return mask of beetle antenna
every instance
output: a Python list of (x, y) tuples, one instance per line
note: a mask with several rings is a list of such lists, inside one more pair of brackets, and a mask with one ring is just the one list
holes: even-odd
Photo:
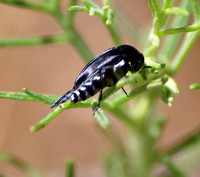
[(143, 69), (152, 68), (152, 66), (146, 66), (146, 65), (141, 68)]

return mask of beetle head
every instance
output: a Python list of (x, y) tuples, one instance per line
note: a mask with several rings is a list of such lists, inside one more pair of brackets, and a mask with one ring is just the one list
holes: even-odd
[(122, 45), (118, 47), (119, 50), (123, 58), (129, 63), (131, 67), (131, 71), (134, 72), (135, 72), (141, 69), (144, 64), (144, 58), (143, 54), (141, 54), (138, 50), (133, 47), (129, 45)]

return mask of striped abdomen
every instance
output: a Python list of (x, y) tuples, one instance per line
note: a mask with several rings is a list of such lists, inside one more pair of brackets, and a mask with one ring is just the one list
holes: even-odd
[(54, 107), (60, 104), (70, 100), (70, 101), (75, 103), (81, 101), (83, 101), (94, 95), (102, 89), (108, 86), (109, 87), (113, 86), (118, 81), (123, 77), (125, 76), (128, 71), (130, 67), (128, 63), (124, 62), (126, 61), (122, 59), (118, 61), (112, 66), (106, 66), (101, 69), (103, 70), (98, 70), (86, 78), (81, 84), (77, 86), (76, 84), (76, 82), (74, 87), (64, 95), (50, 107)]
[(70, 97), (70, 101), (75, 103), (81, 101), (83, 101), (89, 98), (94, 95), (102, 89), (108, 86), (109, 87), (113, 86), (116, 82), (126, 75), (126, 74), (128, 71), (126, 64), (124, 60), (120, 60), (120, 62), (116, 63), (114, 66), (110, 67), (104, 67), (101, 71), (97, 71), (99, 72), (93, 74), (80, 85), (76, 89), (76, 87), (73, 88), (74, 90)]

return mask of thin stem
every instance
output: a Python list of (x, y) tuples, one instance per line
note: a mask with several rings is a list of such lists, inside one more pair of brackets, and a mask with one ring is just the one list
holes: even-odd
[(172, 0), (164, 0), (163, 7), (162, 11), (163, 10), (164, 10), (171, 7), (172, 3)]
[[(85, 60), (86, 62), (90, 61), (93, 57), (93, 55), (91, 51), (81, 37), (73, 27), (72, 22), (74, 18), (74, 12), (69, 12), (68, 16), (66, 17), (61, 13), (59, 8), (52, 8), (52, 6), (48, 6), (45, 4), (38, 4), (30, 2), (26, 2), (19, 0), (0, 0), (0, 2), (25, 8), (27, 8), (44, 12), (51, 14), (60, 24), (64, 29), (67, 32), (63, 34), (55, 36), (39, 37), (35, 38), (19, 39), (10, 39), (0, 40), (0, 46), (27, 46), (47, 44), (62, 42), (68, 41), (72, 43), (73, 46), (77, 49), (80, 54)], [(71, 4), (74, 5), (76, 4), (76, 0), (71, 0)]]
[(162, 150), (161, 148), (160, 152), (162, 154), (166, 154), (170, 155), (170, 156), (175, 154), (186, 149), (192, 145), (197, 143), (198, 141), (199, 143), (200, 137), (200, 128), (199, 126), (196, 128), (191, 132), (187, 133), (188, 134), (180, 139), (181, 140), (176, 141), (174, 145), (172, 145), (166, 149)]
[[(68, 16), (66, 17), (59, 11), (57, 11), (52, 14), (56, 20), (57, 20), (67, 33), (70, 37), (69, 41), (76, 49), (82, 57), (86, 62), (89, 62), (93, 57), (94, 56), (89, 48), (82, 38), (74, 28), (71, 20), (74, 18), (74, 12), (69, 12), (69, 18)], [(73, 0), (72, 1), (72, 3), (75, 3), (77, 1)]]
[(38, 100), (27, 95), (23, 93), (13, 92), (2, 92), (1, 90), (0, 94), (0, 98), (7, 99), (17, 100), (24, 101), (38, 101)]
[(122, 121), (129, 127), (133, 130), (134, 128), (137, 124), (136, 120), (135, 122), (132, 116), (122, 108), (120, 106), (118, 107), (114, 107), (110, 104), (104, 102), (103, 104), (102, 102), (102, 107), (110, 112), (117, 117)]
[[(166, 40), (165, 40), (164, 44), (159, 53), (160, 54), (160, 58), (164, 61), (170, 60), (172, 57), (177, 47), (180, 42), (182, 34), (175, 34), (171, 36), (167, 36)], [(190, 16), (186, 16), (181, 15), (177, 16), (176, 16), (171, 26), (185, 26), (187, 24), (189, 17)], [(185, 9), (189, 9), (190, 10), (191, 1), (189, 0), (184, 0), (181, 5), (181, 8)], [(169, 0), (165, 0), (167, 1)]]
[(162, 11), (159, 3), (158, 0), (151, 0), (154, 6), (155, 10), (155, 15), (158, 16), (160, 15)]
[[(181, 169), (171, 160), (169, 156), (165, 155), (161, 157), (160, 158), (161, 162), (165, 164), (168, 168), (170, 172), (171, 175), (179, 177), (185, 177), (185, 175)], [(160, 176), (162, 176), (161, 174)]]
[(76, 6), (71, 6), (69, 9), (70, 12), (83, 11), (89, 12), (91, 16), (94, 15), (96, 15), (101, 18), (104, 23), (106, 26), (112, 38), (112, 39), (116, 46), (121, 45), (122, 43), (119, 33), (116, 26), (113, 21), (113, 12), (111, 8), (109, 6), (109, 1), (103, 2), (107, 4), (102, 10), (99, 6), (92, 1), (90, 0), (83, 0), (83, 4), (84, 3), (86, 7)]
[(200, 34), (200, 30), (197, 31), (189, 34), (185, 37), (185, 41), (184, 41), (182, 46), (175, 58), (171, 65), (171, 67), (169, 69), (169, 74), (173, 74), (172, 75), (176, 73), (180, 68), (184, 62), (191, 48), (199, 36)]
[(74, 161), (70, 159), (71, 160), (67, 160), (66, 165), (66, 177), (74, 177), (75, 176), (74, 173)]
[(191, 32), (196, 31), (200, 29), (200, 24), (196, 25), (193, 25), (184, 27), (176, 28), (168, 29), (166, 30), (162, 30), (156, 33), (160, 36), (169, 35), (181, 33), (186, 32)]
[(122, 96), (117, 99), (116, 99), (112, 102), (112, 106), (115, 107), (120, 105), (126, 102), (131, 99), (135, 96), (146, 91), (148, 91), (162, 87), (167, 81), (166, 77), (165, 79), (164, 77), (166, 76), (164, 76), (161, 78), (154, 80), (150, 80), (149, 78), (149, 82), (134, 88), (132, 90), (128, 95), (128, 97), (124, 95), (125, 96)]
[(80, 54), (85, 61), (85, 62), (89, 63), (88, 62), (93, 59), (94, 55), (93, 54), (86, 43), (84, 41), (80, 35), (78, 33), (72, 26), (69, 30), (70, 30), (71, 38), (72, 36), (73, 40), (71, 40), (71, 43), (76, 49)]
[(195, 21), (200, 21), (200, 4), (199, 0), (193, 0), (193, 8), (195, 19)]
[(193, 90), (195, 90), (200, 89), (200, 84), (199, 83), (195, 83), (195, 84), (190, 85), (190, 89)]
[(89, 100), (85, 100), (87, 101), (79, 102), (76, 104), (74, 104), (69, 101), (66, 102), (58, 106), (44, 118), (35, 125), (30, 128), (31, 133), (32, 132), (35, 132), (43, 128), (49, 123), (57, 116), (66, 109), (78, 107), (91, 107), (93, 103), (93, 102)]
[(23, 87), (23, 91), (28, 95), (33, 98), (37, 99), (39, 101), (43, 102), (45, 104), (52, 104), (54, 101), (54, 99), (51, 99), (53, 98), (47, 95), (39, 94), (35, 92), (28, 90), (30, 89), (24, 88)]
[(107, 27), (112, 38), (114, 43), (115, 43), (116, 46), (118, 46), (122, 44), (121, 37), (120, 39), (119, 31), (118, 31), (116, 26), (113, 24), (109, 25), (107, 25)]
[(31, 46), (42, 45), (58, 43), (63, 42), (69, 41), (70, 37), (68, 33), (64, 33), (62, 34), (47, 36), (35, 37), (27, 38), (5, 39), (1, 39), (0, 42), (0, 47), (8, 47), (25, 46)]
[(0, 2), (7, 4), (8, 4), (21, 7), (24, 8), (30, 9), (32, 10), (36, 10), (44, 12), (51, 13), (52, 11), (52, 9), (48, 6), (47, 6), (44, 4), (42, 4), (30, 2), (18, 0), (0, 0)]
[(32, 132), (35, 132), (43, 128), (51, 121), (63, 111), (64, 109), (58, 106), (59, 107), (57, 107), (51, 112), (43, 119), (38, 123), (30, 128), (31, 133)]
[[(99, 108), (98, 109), (95, 113), (94, 115), (101, 128), (105, 130), (106, 129), (110, 128), (110, 123), (109, 119), (104, 112), (103, 109)], [(95, 110), (96, 106), (96, 104), (94, 104), (93, 107), (93, 112)]]
[[(17, 100), (24, 101), (41, 102), (48, 104), (50, 104), (50, 105), (57, 100), (58, 100), (59, 96), (55, 96), (51, 95), (41, 94), (31, 91), (26, 89), (26, 92), (27, 94), (23, 93), (17, 92), (0, 92), (0, 98), (7, 99)], [(69, 108), (84, 107), (91, 107), (93, 100), (87, 100), (85, 101), (79, 102), (75, 104), (71, 104), (67, 107)]]
[[(75, 12), (68, 10), (67, 20), (66, 18), (67, 22), (68, 20), (68, 26), (70, 24), (71, 26), (74, 20), (75, 14)], [(69, 7), (75, 6), (77, 4), (77, 0), (71, 0), (70, 3)]]
[(0, 161), (2, 161), (6, 163), (10, 164), (16, 167), (20, 170), (26, 173), (28, 176), (33, 177), (44, 177), (44, 175), (40, 172), (31, 166), (26, 162), (2, 150), (0, 150)]

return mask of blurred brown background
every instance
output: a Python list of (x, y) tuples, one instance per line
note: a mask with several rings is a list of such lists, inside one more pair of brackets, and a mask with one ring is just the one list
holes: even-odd
[[(78, 177), (88, 176), (102, 177), (104, 173), (100, 161), (103, 152), (109, 147), (109, 143), (105, 139), (97, 128), (95, 119), (93, 118), (91, 109), (74, 109), (65, 111), (49, 124), (47, 127), (36, 133), (29, 133), (29, 127), (36, 123), (50, 112), (50, 106), (39, 103), (28, 102), (0, 99), (0, 148), (20, 157), (29, 162), (49, 176), (64, 176), (64, 162), (67, 157), (71, 157), (75, 160), (76, 166), (76, 172)], [(0, 48), (0, 91), (12, 91), (21, 92), (22, 87), (41, 93), (61, 95), (71, 88), (75, 79), (82, 68), (85, 65), (80, 56), (70, 44), (66, 43), (36, 47), (6, 48)], [(181, 89), (181, 95), (176, 95), (172, 107), (169, 108), (161, 102), (162, 108), (169, 119), (163, 135), (159, 143), (166, 146), (174, 142), (189, 131), (200, 124), (200, 91), (189, 91), (189, 85), (196, 82), (200, 82), (200, 73), (199, 69), (200, 63), (200, 40), (198, 40), (192, 50), (183, 67), (175, 78)], [(62, 31), (54, 19), (46, 14), (5, 5), (0, 3), (0, 38), (23, 37), (51, 34)], [(93, 51), (95, 55), (114, 45), (109, 36), (107, 31), (99, 18), (95, 17), (89, 17), (87, 13), (78, 13), (76, 17), (76, 27)], [(129, 18), (136, 22), (143, 27), (151, 25), (152, 17), (147, 2), (136, 0), (127, 0), (121, 1), (119, 0), (115, 3), (124, 10)], [(20, 176), (21, 174), (14, 169), (0, 162), (0, 172), (11, 171), (7, 174), (12, 174)], [(113, 126), (118, 126), (117, 120), (111, 119)], [(68, 3), (63, 1), (62, 6), (65, 11)], [(124, 40), (128, 43), (132, 44), (127, 40), (127, 36), (124, 35)], [(135, 45), (137, 49), (142, 50), (136, 42)]]

